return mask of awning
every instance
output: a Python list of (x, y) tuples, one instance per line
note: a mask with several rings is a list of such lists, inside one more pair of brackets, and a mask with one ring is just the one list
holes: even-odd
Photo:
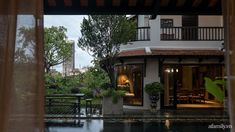
[(167, 15), (221, 15), (222, 11), (221, 0), (44, 0), (44, 14), (70, 14), (70, 15), (74, 14), (78, 15), (85, 14), (134, 14)]
[(137, 57), (158, 56), (164, 56), (168, 57), (173, 56), (171, 57), (178, 56), (212, 56), (223, 57), (225, 53), (219, 50), (215, 50), (193, 49), (153, 49), (151, 50), (151, 54), (148, 53), (147, 54), (145, 49), (136, 49), (138, 50), (124, 51), (120, 52), (119, 55), (120, 58)]

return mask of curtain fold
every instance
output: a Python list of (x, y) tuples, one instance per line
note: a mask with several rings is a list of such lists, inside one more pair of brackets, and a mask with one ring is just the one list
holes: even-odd
[(43, 14), (42, 10), (43, 8), (43, 4), (41, 0), (1, 0), (0, 3), (0, 132), (15, 132), (19, 131), (26, 132), (40, 132), (44, 131), (43, 125), (44, 123), (44, 106), (43, 101), (44, 103), (43, 70)]

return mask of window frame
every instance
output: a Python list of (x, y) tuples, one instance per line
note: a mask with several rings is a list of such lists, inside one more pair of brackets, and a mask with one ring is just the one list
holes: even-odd
[(173, 27), (174, 25), (174, 23), (173, 19), (160, 19), (160, 24), (161, 28), (169, 27)]

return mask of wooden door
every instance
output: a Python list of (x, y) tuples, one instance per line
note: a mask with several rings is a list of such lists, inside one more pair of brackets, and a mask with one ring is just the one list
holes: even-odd
[(198, 38), (198, 16), (192, 15), (193, 16), (186, 15), (188, 16), (184, 15), (182, 17), (182, 40), (197, 40)]

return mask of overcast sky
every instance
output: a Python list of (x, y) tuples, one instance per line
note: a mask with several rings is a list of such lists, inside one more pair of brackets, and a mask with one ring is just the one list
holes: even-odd
[[(92, 57), (84, 51), (77, 47), (77, 43), (78, 39), (81, 35), (80, 30), (80, 25), (84, 17), (86, 17), (87, 16), (77, 15), (45, 15), (44, 18), (44, 27), (59, 26), (65, 26), (63, 27), (67, 28), (67, 35), (69, 40), (74, 40), (75, 42), (76, 47), (75, 50), (75, 68), (80, 68), (85, 66), (89, 66), (93, 65), (91, 63)], [(60, 71), (62, 70), (62, 66), (57, 66), (53, 68), (55, 68)]]

